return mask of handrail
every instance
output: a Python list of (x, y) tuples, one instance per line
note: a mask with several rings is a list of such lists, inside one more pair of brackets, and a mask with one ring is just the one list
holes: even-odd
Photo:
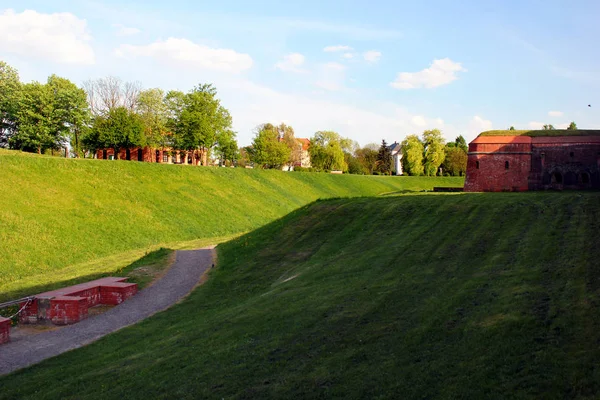
[(0, 303), (0, 309), (11, 306), (12, 305), (19, 304), (23, 302), (30, 302), (34, 300), (35, 298), (35, 296), (29, 296), (27, 297), (15, 300), (7, 301), (9, 302)]

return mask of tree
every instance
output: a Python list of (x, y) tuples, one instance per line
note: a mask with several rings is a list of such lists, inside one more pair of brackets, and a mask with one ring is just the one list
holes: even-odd
[(467, 143), (465, 139), (462, 135), (458, 135), (460, 136), (456, 137), (455, 142), (454, 142), (456, 147), (463, 149), (466, 154), (468, 151), (468, 147)]
[(442, 165), (443, 167), (444, 173), (448, 174), (452, 176), (462, 176), (466, 173), (467, 161), (467, 152), (463, 148), (459, 147), (454, 143), (447, 143), (445, 150), (445, 159)]
[(543, 124), (543, 130), (555, 130), (555, 127), (553, 125), (549, 124), (545, 124), (544, 126)]
[(211, 150), (217, 143), (217, 137), (224, 132), (231, 129), (232, 120), (228, 110), (221, 106), (220, 101), (216, 96), (216, 89), (210, 84), (203, 84), (197, 86), (182, 98), (176, 92), (172, 93), (168, 103), (172, 113), (172, 121), (175, 137), (174, 136), (175, 147), (195, 153), (200, 152), (195, 159), (200, 159), (204, 165)]
[(136, 109), (144, 124), (144, 132), (147, 145), (163, 149), (172, 145), (172, 136), (167, 126), (169, 117), (169, 112), (164, 91), (160, 89), (156, 88), (141, 91), (138, 96)]
[(329, 171), (336, 170), (347, 171), (348, 167), (345, 160), (343, 148), (342, 145), (346, 146), (349, 144), (338, 133), (331, 131), (317, 131), (310, 141), (309, 153), (311, 158), (311, 166), (318, 171)]
[(288, 162), (290, 155), (290, 149), (281, 139), (277, 130), (265, 125), (262, 125), (258, 127), (251, 147), (247, 148), (250, 160), (256, 165), (264, 169), (279, 169)]
[(578, 129), (577, 126), (574, 121), (572, 121), (567, 128), (567, 130), (576, 130)]
[(83, 84), (84, 89), (87, 93), (89, 106), (91, 111), (94, 116), (98, 116), (118, 107), (123, 107), (133, 112), (138, 104), (138, 97), (141, 91), (141, 84), (138, 82), (123, 82), (119, 77), (109, 76), (108, 77), (85, 81)]
[(105, 115), (96, 117), (94, 121), (93, 132), (92, 136), (98, 139), (97, 147), (110, 148), (114, 150), (115, 156), (118, 160), (120, 157), (120, 149), (131, 149), (137, 147), (142, 147), (145, 145), (144, 126), (141, 117), (125, 107), (117, 107), (112, 109)]
[(445, 154), (444, 150), (445, 142), (441, 133), (438, 129), (424, 131), (422, 136), (424, 147), (424, 171), (427, 176), (435, 176), (439, 168), (444, 160)]
[(40, 154), (47, 149), (56, 149), (63, 146), (63, 139), (56, 127), (56, 122), (53, 118), (54, 104), (52, 93), (49, 86), (37, 82), (34, 82), (23, 85), (17, 112), (17, 122), (18, 130), (9, 138), (9, 144), (11, 148), (26, 151), (34, 151)]
[(238, 160), (239, 154), (238, 145), (235, 139), (235, 132), (228, 130), (219, 134), (217, 139), (216, 152), (220, 159), (220, 165), (228, 165), (226, 164), (232, 165)]
[(355, 156), (362, 166), (366, 174), (372, 175), (375, 170), (377, 166), (378, 144), (372, 143), (368, 144), (362, 148), (355, 149)]
[(412, 176), (418, 176), (423, 175), (424, 171), (423, 158), (424, 150), (424, 146), (423, 144), (417, 135), (409, 135), (401, 142), (402, 156), (402, 168), (405, 173)]
[(515, 130), (514, 126), (510, 126), (510, 128), (508, 130), (514, 131)]
[(3, 61), (0, 61), (0, 147), (7, 147), (10, 136), (15, 132), (18, 121), (17, 115), (21, 93), (21, 84), (17, 70), (13, 68)]
[(80, 157), (82, 149), (82, 139), (90, 125), (91, 117), (86, 97), (85, 91), (67, 79), (53, 75), (48, 78), (47, 84), (52, 94), (53, 108), (52, 117), (50, 122), (56, 135), (65, 139), (69, 137), (72, 149), (76, 157)]
[(390, 149), (385, 140), (382, 140), (382, 143), (378, 151), (377, 160), (377, 165), (376, 170), (380, 173), (387, 175), (391, 175), (392, 165), (392, 158)]

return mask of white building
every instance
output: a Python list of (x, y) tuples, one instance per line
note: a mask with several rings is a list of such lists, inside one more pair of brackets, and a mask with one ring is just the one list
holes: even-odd
[(394, 142), (393, 144), (389, 146), (391, 152), (392, 160), (392, 171), (394, 175), (402, 175), (402, 166), (401, 161), (402, 157), (401, 146), (398, 142)]

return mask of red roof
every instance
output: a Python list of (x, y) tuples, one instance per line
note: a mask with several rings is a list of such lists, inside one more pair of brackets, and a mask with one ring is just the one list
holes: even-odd
[(302, 150), (304, 151), (308, 150), (308, 149), (310, 145), (310, 140), (306, 138), (298, 138), (296, 139), (302, 143)]

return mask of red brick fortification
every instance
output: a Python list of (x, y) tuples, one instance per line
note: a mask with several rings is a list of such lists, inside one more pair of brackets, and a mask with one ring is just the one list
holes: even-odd
[(0, 344), (6, 343), (10, 341), (10, 338), (9, 333), (11, 324), (11, 320), (7, 318), (0, 317)]
[(500, 191), (519, 191), (555, 189), (559, 190), (568, 189), (584, 190), (589, 189), (600, 189), (600, 136), (583, 136), (479, 136), (469, 144), (467, 171), (464, 190), (469, 192)]
[(137, 293), (137, 284), (124, 282), (128, 278), (116, 277), (108, 277), (36, 295), (34, 301), (25, 302), (20, 305), (23, 309), (20, 315), (20, 322), (25, 324), (43, 321), (50, 321), (55, 324), (62, 325), (75, 323), (88, 317), (88, 308), (99, 304), (114, 305), (119, 304)]

